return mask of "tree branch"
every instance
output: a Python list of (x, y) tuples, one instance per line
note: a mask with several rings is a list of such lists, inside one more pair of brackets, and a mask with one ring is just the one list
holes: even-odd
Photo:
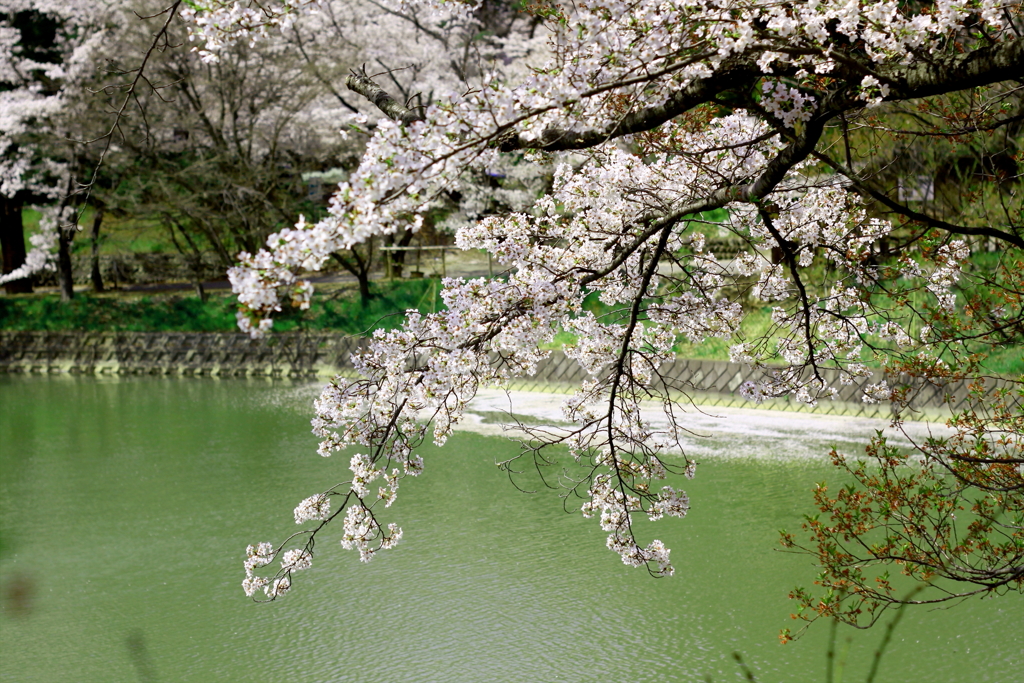
[(909, 66), (900, 66), (883, 71), (881, 75), (890, 83), (891, 91), (884, 101), (914, 99), (944, 94), (961, 90), (967, 90), (1007, 80), (1020, 80), (1024, 70), (1024, 39), (1018, 38), (961, 54), (938, 56), (928, 61), (921, 61)]
[(346, 79), (346, 86), (351, 90), (361, 95), (371, 102), (387, 116), (391, 119), (407, 125), (424, 119), (420, 108), (408, 108), (399, 103), (375, 83), (366, 75), (365, 68), (361, 68), (357, 73), (354, 69)]
[[(1003, 231), (992, 227), (978, 227), (960, 226), (923, 214), (893, 200), (889, 197), (861, 181), (857, 175), (851, 170), (822, 153), (814, 151), (813, 156), (834, 169), (849, 180), (857, 191), (868, 196), (893, 211), (930, 227), (943, 230), (953, 234), (980, 236), (985, 236), (1004, 241), (1020, 249), (1024, 249), (1024, 240), (1020, 235)], [(1020, 230), (1020, 226), (1009, 226), (1015, 233)]]
[[(588, 148), (622, 136), (650, 130), (703, 103), (710, 101), (715, 95), (754, 81), (759, 77), (760, 70), (752, 60), (729, 59), (725, 61), (712, 77), (696, 81), (670, 95), (662, 104), (632, 112), (603, 128), (580, 132), (575, 132), (555, 127), (549, 127), (537, 138), (529, 139), (514, 133), (504, 138), (498, 146), (500, 150), (506, 152), (522, 149), (543, 149), (547, 151), (557, 151)], [(652, 76), (642, 80), (651, 81)]]
[[(537, 149), (552, 151), (589, 148), (615, 138), (649, 130), (700, 104), (708, 102), (716, 95), (731, 89), (754, 85), (763, 76), (751, 56), (728, 60), (709, 78), (696, 81), (672, 94), (663, 104), (633, 112), (603, 128), (581, 132), (574, 132), (554, 127), (547, 128), (538, 138), (526, 139), (518, 134), (508, 134), (499, 144), (500, 150)], [(891, 91), (886, 101), (922, 98), (1019, 78), (1024, 71), (1024, 39), (1016, 39), (960, 55), (941, 57), (930, 62), (898, 67), (881, 74), (890, 85)], [(832, 92), (833, 105), (842, 100), (847, 107), (864, 107), (865, 103), (850, 99), (846, 90), (841, 94)]]

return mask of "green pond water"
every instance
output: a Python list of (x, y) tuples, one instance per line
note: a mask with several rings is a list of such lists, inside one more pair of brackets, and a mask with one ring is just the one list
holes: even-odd
[[(809, 557), (776, 552), (777, 528), (797, 529), (814, 482), (836, 476), (820, 458), (720, 458), (705, 453), (697, 477), (686, 485), (693, 507), (687, 519), (662, 521), (647, 529), (672, 547), (676, 577), (657, 580), (625, 566), (606, 548), (597, 521), (563, 513), (556, 493), (519, 493), (493, 465), (518, 449), (509, 440), (459, 432), (444, 449), (424, 448), (425, 474), (402, 484), (392, 516), (406, 531), (402, 543), (365, 566), (333, 540), (318, 544), (313, 569), (299, 575), (293, 592), (273, 604), (255, 605), (241, 591), (245, 544), (279, 539), (296, 530), (291, 511), (300, 500), (346, 477), (348, 457), (320, 458), (308, 422), (317, 387), (284, 382), (0, 376), (0, 681), (198, 681), (598, 681), (744, 681), (731, 653), (740, 651), (760, 682), (824, 681), (829, 627), (820, 622), (795, 644), (778, 645), (778, 628), (792, 626), (787, 590), (814, 581)], [(1015, 594), (992, 600), (972, 600), (945, 610), (912, 609), (897, 629), (877, 681), (979, 682), (1015, 680), (1024, 667), (1024, 599)], [(883, 631), (841, 628), (836, 649), (848, 660), (843, 682), (862, 681)], [(758, 437), (765, 454), (785, 454), (789, 444)]]

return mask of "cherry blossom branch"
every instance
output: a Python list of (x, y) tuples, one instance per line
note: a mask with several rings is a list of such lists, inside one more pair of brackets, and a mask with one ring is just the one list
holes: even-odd
[[(658, 456), (680, 442), (681, 418), (668, 408), (685, 384), (668, 382), (660, 368), (673, 358), (678, 340), (738, 339), (729, 356), (765, 372), (739, 392), (754, 401), (787, 396), (806, 405), (840, 393), (818, 368), (836, 372), (837, 384), (862, 383), (855, 395), (866, 403), (889, 401), (898, 415), (910, 406), (914, 386), (892, 378), (902, 371), (939, 385), (978, 367), (974, 355), (953, 368), (942, 367), (943, 358), (969, 356), (969, 341), (1019, 320), (1019, 283), (1011, 271), (990, 275), (997, 296), (971, 298), (969, 317), (957, 308), (973, 264), (966, 239), (921, 240), (895, 257), (887, 254), (893, 224), (867, 213), (869, 207), (832, 177), (814, 175), (825, 128), (839, 116), (848, 160), (856, 158), (845, 115), (886, 103), (955, 93), (1020, 77), (1021, 40), (1007, 28), (997, 0), (978, 0), (971, 6), (940, 0), (941, 12), (907, 7), (887, 14), (855, 3), (698, 2), (677, 5), (632, 1), (607, 7), (560, 4), (547, 64), (514, 80), (498, 66), (463, 91), (438, 97), (427, 113), (395, 99), (362, 70), (354, 71), (345, 85), (384, 112), (360, 166), (340, 188), (325, 220), (282, 231), (232, 275), (242, 302), (263, 316), (280, 306), (277, 292), (294, 286), (293, 268), (317, 268), (331, 251), (407, 229), (411, 216), (435, 215), (439, 200), (473, 190), (473, 175), (514, 162), (553, 166), (552, 182), (515, 210), (482, 208), (456, 230), (459, 247), (487, 249), (509, 273), (508, 280), (445, 280), (445, 310), (424, 316), (412, 311), (402, 329), (379, 333), (354, 363), (365, 379), (335, 382), (318, 400), (315, 425), (323, 456), (350, 446), (364, 449), (351, 459), (353, 503), (345, 517), (342, 540), (367, 560), (399, 535), (381, 529), (379, 500), (390, 506), (402, 475), (391, 463), (410, 464), (430, 422), (439, 445), (479, 387), (533, 372), (556, 331), (570, 331), (577, 339), (564, 350), (588, 378), (563, 407), (571, 429), (529, 428), (538, 441), (525, 449), (545, 484), (543, 447), (564, 442), (582, 472), (558, 476), (568, 495), (584, 495), (583, 514), (599, 517), (609, 546), (627, 564), (669, 574), (669, 550), (657, 542), (640, 547), (632, 514), (683, 516), (689, 505), (682, 491), (652, 488), (671, 471)], [(728, 207), (728, 229), (740, 240), (735, 254), (721, 260), (704, 247), (705, 234), (693, 215)], [(737, 291), (771, 306), (769, 330), (750, 340), (740, 336), (744, 312)], [(641, 413), (642, 401), (662, 400), (669, 426), (655, 428)], [(872, 371), (861, 358), (883, 353), (890, 380), (864, 385)], [(585, 312), (583, 298), (593, 290), (616, 313), (601, 318)], [(945, 562), (941, 544), (928, 537), (919, 542), (929, 567)], [(381, 478), (386, 480), (375, 503), (367, 484)], [(892, 110), (883, 106), (864, 115), (884, 119)], [(998, 304), (1014, 309), (989, 324)], [(899, 531), (899, 515), (884, 520)], [(948, 561), (954, 572), (969, 561)], [(949, 529), (938, 515), (936, 530)]]
[(1024, 250), (1024, 238), (1019, 234), (1024, 228), (1020, 226), (1008, 226), (1012, 233), (989, 226), (977, 227), (959, 226), (919, 212), (894, 200), (887, 195), (875, 189), (863, 181), (858, 174), (825, 154), (814, 151), (812, 155), (838, 172), (848, 179), (857, 191), (869, 197), (897, 213), (922, 224), (954, 234), (984, 236), (991, 237), (1007, 243)]
[[(555, 127), (547, 127), (538, 135), (527, 136), (512, 133), (501, 136), (497, 148), (504, 152), (528, 149), (541, 149), (547, 151), (563, 151), (589, 148), (623, 136), (650, 130), (703, 103), (711, 101), (716, 95), (749, 82), (751, 78), (756, 78), (760, 71), (751, 60), (727, 60), (716, 72), (713, 77), (698, 80), (672, 93), (662, 104), (629, 113), (606, 128), (577, 132)], [(633, 78), (620, 80), (606, 86), (592, 89), (581, 94), (580, 100), (611, 90), (652, 81), (660, 77), (677, 71), (690, 62), (688, 61), (655, 73)]]
[(414, 122), (423, 120), (423, 114), (419, 107), (410, 108), (397, 102), (394, 98), (367, 76), (364, 65), (359, 71), (352, 70), (350, 75), (345, 79), (346, 87), (367, 99), (391, 119), (408, 125)]
[(928, 97), (985, 86), (1004, 81), (1019, 79), (1024, 70), (1024, 38), (1013, 38), (990, 46), (974, 49), (963, 54), (933, 55), (931, 59), (904, 66), (899, 64), (880, 71), (891, 88), (890, 95), (883, 97), (885, 101), (907, 100)]

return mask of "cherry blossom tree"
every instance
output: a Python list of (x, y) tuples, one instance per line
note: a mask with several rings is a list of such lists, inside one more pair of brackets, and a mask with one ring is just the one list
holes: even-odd
[[(310, 207), (299, 176), (340, 165), (353, 169), (375, 126), (367, 116), (376, 110), (372, 104), (340, 93), (350, 66), (357, 63), (377, 65), (405, 98), (426, 101), (442, 81), (439, 73), (458, 81), (472, 72), (481, 49), (494, 50), (490, 35), (526, 32), (537, 23), (500, 3), (479, 13), (488, 29), (482, 36), (466, 22), (425, 29), (421, 8), (386, 13), (375, 2), (325, 2), (320, 13), (301, 17), (274, 41), (234, 42), (212, 55), (179, 49), (185, 40), (177, 14), (182, 3), (139, 2), (96, 7), (78, 14), (57, 2), (25, 3), (37, 23), (77, 38), (42, 39), (57, 68), (47, 82), (53, 91), (47, 99), (38, 97), (40, 70), (14, 64), (27, 47), (24, 36), (11, 29), (9, 61), (14, 72), (36, 75), (21, 83), (22, 102), (10, 110), (19, 123), (5, 130), (13, 174), (30, 156), (34, 165), (18, 177), (47, 183), (39, 202), (55, 203), (63, 218), (45, 220), (29, 258), (10, 256), (8, 281), (52, 266), (56, 249), (66, 296), (71, 297), (69, 247), (78, 225), (61, 205), (88, 203), (97, 209), (94, 233), (105, 215), (131, 215), (140, 220), (155, 219), (167, 227), (173, 242), (196, 262), (210, 251), (228, 265), (240, 249), (252, 252), (275, 230), (291, 223), (296, 215), (322, 212), (316, 201)], [(450, 227), (500, 202), (505, 207), (526, 208), (537, 195), (537, 188), (525, 191), (519, 179), (497, 182), (493, 178), (516, 176), (495, 167), (453, 193), (433, 211)], [(370, 296), (369, 279), (375, 251), (367, 242), (336, 250), (331, 256), (359, 279), (363, 299)], [(408, 44), (402, 67), (388, 65), (391, 56), (381, 45)], [(550, 176), (550, 169), (521, 164), (516, 171), (530, 169), (529, 185)], [(46, 123), (29, 105), (46, 108)], [(399, 242), (406, 246), (413, 235), (405, 230)], [(4, 242), (20, 247), (21, 236)], [(25, 190), (15, 196), (23, 203)]]
[[(149, 35), (148, 49), (140, 50), (137, 67), (123, 72), (107, 64), (103, 58), (107, 47), (120, 41), (123, 29), (142, 17), (121, 3), (106, 2), (80, 3), (63, 0), (5, 0), (0, 6), (0, 95), (3, 99), (3, 119), (0, 128), (0, 195), (4, 202), (4, 274), (0, 282), (31, 283), (26, 278), (43, 269), (52, 267), (55, 247), (61, 295), (66, 300), (73, 296), (70, 245), (78, 230), (78, 220), (95, 184), (97, 173), (107, 155), (130, 105), (138, 105), (139, 86), (146, 85), (145, 63), (156, 50), (167, 47), (167, 28), (181, 0), (148, 18), (164, 18), (163, 24)], [(39, 233), (30, 238), (34, 248), (25, 255), (21, 210), (28, 201), (38, 202), (43, 213)], [(92, 107), (94, 93), (104, 93), (117, 102), (108, 107)], [(92, 154), (89, 145), (97, 145), (98, 154)], [(30, 283), (21, 287), (31, 292)]]
[[(227, 268), (240, 250), (252, 250), (277, 228), (288, 223), (305, 208), (306, 198), (300, 174), (331, 164), (338, 150), (337, 137), (316, 105), (324, 87), (305, 73), (303, 61), (285, 45), (265, 42), (253, 47), (242, 44), (230, 47), (216, 64), (203, 64), (196, 55), (175, 47), (155, 56), (147, 68), (149, 80), (162, 86), (139, 97), (147, 115), (123, 122), (117, 153), (120, 166), (129, 170), (105, 197), (105, 202), (137, 217), (155, 219), (166, 226), (173, 241), (189, 254), (213, 253)], [(116, 47), (133, 43), (141, 49), (149, 39), (145, 26), (138, 22)], [(171, 40), (177, 47), (184, 39), (178, 25), (172, 28)]]
[[(419, 111), (422, 104), (433, 100), (433, 93), (454, 83), (467, 83), (479, 73), (480, 63), (498, 63), (506, 75), (520, 75), (525, 66), (522, 56), (545, 48), (545, 41), (535, 35), (536, 21), (528, 15), (513, 11), (511, 3), (495, 0), (480, 5), (471, 21), (430, 22), (429, 7), (412, 5), (395, 8), (370, 0), (351, 2), (322, 2), (315, 13), (287, 22), (280, 34), (270, 34), (304, 59), (308, 68), (333, 97), (310, 108), (324, 113), (316, 120), (328, 120), (343, 127), (343, 135), (361, 155), (381, 113), (370, 100), (349, 93), (343, 84), (355, 64), (381, 78), (399, 100)], [(447, 233), (495, 208), (519, 210), (529, 207), (550, 181), (552, 167), (516, 163), (511, 158), (504, 163), (464, 175), (460, 186), (450, 186), (433, 204), (426, 216), (427, 225)], [(368, 298), (373, 239), (342, 252), (333, 252), (332, 257), (358, 279), (363, 299)], [(408, 246), (415, 235), (411, 230), (400, 230), (381, 238), (386, 245)], [(406, 253), (400, 250), (391, 254), (392, 265), (401, 269)], [(220, 59), (220, 53), (199, 52), (209, 59)]]
[(63, 29), (68, 18), (59, 4), (31, 2), (27, 0), (7, 0), (0, 4), (0, 154), (0, 240), (3, 246), (3, 274), (0, 278), (8, 293), (32, 292), (30, 275), (46, 265), (50, 251), (56, 244), (53, 220), (47, 221), (48, 228), (33, 243), (34, 250), (26, 255), (21, 208), (28, 202), (42, 198), (49, 199), (59, 193), (63, 168), (60, 161), (42, 153), (40, 147), (49, 123), (61, 107), (60, 82), (67, 53), (62, 49), (68, 41)]
[[(858, 482), (837, 498), (823, 488), (817, 502), (831, 518), (808, 520), (824, 596), (799, 592), (806, 616), (873, 621), (882, 608), (902, 601), (882, 570), (894, 564), (914, 578), (953, 580), (935, 600), (1024, 588), (1020, 383), (1011, 382), (992, 405), (986, 353), (1021, 341), (1022, 233), (1019, 156), (1024, 37), (1020, 3), (989, 0), (906, 2), (724, 0), (551, 2), (525, 6), (531, 30), (494, 37), (491, 51), (421, 102), (398, 93), (389, 78), (355, 64), (340, 98), (362, 97), (380, 112), (360, 165), (334, 196), (327, 218), (280, 231), (229, 273), (242, 306), (239, 325), (257, 337), (267, 332), (284, 300), (307, 306), (313, 288), (295, 273), (320, 268), (331, 252), (420, 225), (433, 206), (481, 171), (510, 163), (554, 166), (554, 185), (526, 208), (470, 218), (456, 230), (459, 247), (486, 249), (508, 269), (504, 279), (445, 280), (445, 310), (428, 316), (409, 312), (402, 330), (376, 333), (368, 349), (352, 358), (361, 378), (333, 380), (316, 402), (313, 424), (324, 457), (351, 447), (348, 480), (303, 500), (293, 515), (304, 528), (280, 545), (258, 543), (247, 550), (245, 593), (273, 599), (290, 589), (295, 573), (311, 565), (316, 540), (341, 516), (340, 541), (366, 561), (399, 542), (403, 531), (389, 516), (401, 482), (425, 468), (416, 448), (428, 437), (443, 445), (476, 390), (534, 372), (554, 334), (565, 329), (578, 335), (566, 351), (590, 376), (562, 408), (571, 429), (528, 428), (523, 456), (544, 470), (554, 446), (566, 449), (579, 468), (558, 478), (586, 517), (597, 516), (610, 548), (626, 563), (662, 577), (673, 573), (669, 549), (637, 522), (685, 516), (690, 502), (677, 483), (697, 466), (679, 447), (688, 384), (661, 372), (679, 340), (731, 339), (733, 358), (763, 372), (741, 392), (753, 402), (788, 396), (807, 405), (834, 399), (839, 385), (858, 384), (866, 402), (889, 402), (896, 427), (909, 415), (920, 386), (971, 380), (975, 406), (950, 419), (956, 438), (922, 444), (909, 455), (878, 442), (870, 448), (882, 467), (848, 465)], [(186, 13), (198, 48), (209, 61), (234, 41), (269, 40), (322, 3), (290, 0), (274, 7), (207, 0)], [(479, 27), (486, 2), (379, 1), (382, 16), (415, 13), (425, 33), (443, 27)], [(958, 200), (937, 202), (925, 188), (941, 184), (932, 143), (956, 146), (968, 162), (954, 164)], [(771, 307), (771, 327), (765, 334), (747, 337), (742, 324), (752, 301)], [(723, 230), (742, 246), (735, 258), (718, 258), (706, 245)], [(583, 310), (583, 298), (594, 292), (617, 313), (600, 318)], [(919, 498), (904, 484), (903, 466), (935, 491)], [(925, 170), (886, 175), (908, 158)], [(727, 210), (726, 223), (708, 223), (709, 212)], [(884, 381), (867, 382), (872, 363), (883, 371)], [(509, 70), (500, 55), (520, 55)], [(967, 521), (947, 521), (962, 506)]]
[[(499, 2), (481, 11), (483, 34), (464, 22), (424, 30), (423, 7), (387, 13), (373, 2), (324, 2), (322, 12), (292, 21), (276, 41), (236, 42), (217, 52), (217, 59), (179, 49), (185, 39), (176, 15), (182, 3), (140, 2), (97, 6), (86, 12), (52, 1), (31, 3), (26, 0), (10, 11), (12, 21), (35, 17), (35, 28), (76, 36), (57, 38), (9, 31), (11, 73), (21, 73), (19, 103), (9, 110), (18, 119), (5, 129), (12, 177), (35, 182), (35, 201), (64, 218), (46, 217), (28, 259), (8, 250), (9, 287), (30, 287), (29, 275), (57, 263), (64, 296), (71, 298), (70, 248), (85, 201), (96, 209), (95, 233), (105, 215), (127, 215), (164, 224), (180, 250), (198, 263), (206, 252), (229, 264), (239, 250), (255, 251), (271, 232), (293, 221), (296, 215), (322, 212), (315, 202), (310, 207), (299, 176), (334, 166), (354, 167), (376, 125), (366, 116), (376, 110), (371, 103), (339, 93), (351, 64), (374, 64), (405, 97), (426, 101), (446, 76), (457, 82), (473, 72), (481, 50), (495, 50), (491, 34), (527, 33), (537, 22)], [(551, 175), (551, 169), (519, 164), (512, 173), (494, 166), (438, 202), (433, 214), (449, 229), (496, 205), (525, 209)], [(358, 278), (363, 299), (369, 298), (375, 251), (369, 242), (334, 251), (332, 257)], [(20, 208), (28, 194), (9, 183), (13, 193), (4, 225), (18, 230), (4, 245), (21, 248)], [(51, 76), (18, 61), (34, 39), (54, 64)], [(387, 45), (407, 44), (402, 67), (390, 66)], [(53, 91), (40, 99), (40, 76)], [(413, 234), (404, 230), (397, 243), (407, 246)], [(28, 159), (35, 159), (24, 174), (17, 170)], [(100, 282), (94, 257), (94, 281)]]

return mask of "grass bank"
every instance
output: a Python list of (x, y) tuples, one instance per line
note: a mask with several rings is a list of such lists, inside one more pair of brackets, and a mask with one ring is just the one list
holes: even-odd
[[(0, 329), (19, 331), (129, 331), (170, 332), (174, 331), (227, 332), (237, 331), (235, 298), (228, 292), (211, 292), (204, 303), (194, 295), (182, 293), (147, 295), (131, 292), (116, 291), (102, 294), (79, 294), (70, 302), (61, 302), (55, 293), (0, 298)], [(336, 331), (353, 335), (367, 335), (375, 329), (393, 329), (400, 326), (405, 311), (411, 309), (431, 313), (444, 308), (437, 278), (371, 282), (373, 297), (364, 308), (353, 286), (319, 288), (308, 311), (286, 310), (275, 317), (274, 330), (283, 332), (298, 330)], [(684, 357), (728, 361), (729, 340), (710, 339), (699, 345), (680, 343), (678, 350)], [(584, 304), (585, 308), (604, 320), (616, 322), (623, 312), (601, 303), (593, 293)], [(746, 332), (755, 334), (768, 324), (768, 313), (754, 312), (748, 319)], [(576, 335), (561, 331), (547, 347), (556, 349), (576, 342)]]
[[(229, 292), (211, 292), (205, 303), (189, 293), (147, 295), (122, 291), (97, 295), (79, 294), (72, 302), (63, 303), (54, 293), (0, 298), (0, 329), (18, 331), (167, 331), (236, 332), (237, 301)], [(299, 330), (334, 331), (352, 335), (368, 335), (373, 329), (393, 329), (400, 326), (405, 311), (414, 308), (426, 314), (443, 309), (438, 279), (379, 281), (371, 283), (373, 297), (364, 308), (353, 286), (326, 286), (319, 289), (309, 310), (285, 310), (275, 318), (275, 330), (283, 332)], [(1024, 346), (1008, 346), (994, 349), (985, 362), (987, 371), (1006, 376), (1018, 376), (1024, 373)], [(681, 357), (696, 359), (728, 360), (731, 340), (712, 338), (700, 344), (678, 343), (676, 350)], [(755, 338), (771, 330), (770, 308), (748, 312), (743, 324), (745, 338)], [(596, 295), (590, 295), (583, 306), (605, 321), (616, 322), (624, 312), (602, 304)], [(558, 333), (548, 348), (561, 348), (576, 342), (576, 336), (564, 331)]]
[[(112, 292), (98, 295), (79, 294), (70, 302), (61, 302), (56, 295), (46, 294), (0, 298), (0, 329), (20, 331), (165, 331), (230, 332), (237, 330), (236, 315), (237, 301), (230, 293), (211, 292), (204, 303), (194, 295), (176, 294), (143, 295), (129, 292)], [(370, 284), (374, 297), (365, 308), (361, 305), (356, 290), (350, 287), (326, 288), (318, 291), (309, 310), (285, 310), (275, 318), (275, 331), (311, 330), (331, 330), (356, 335), (378, 328), (392, 329), (400, 325), (403, 311), (413, 308), (429, 313), (443, 307), (439, 296), (440, 284), (437, 280), (425, 279), (376, 283)]]

